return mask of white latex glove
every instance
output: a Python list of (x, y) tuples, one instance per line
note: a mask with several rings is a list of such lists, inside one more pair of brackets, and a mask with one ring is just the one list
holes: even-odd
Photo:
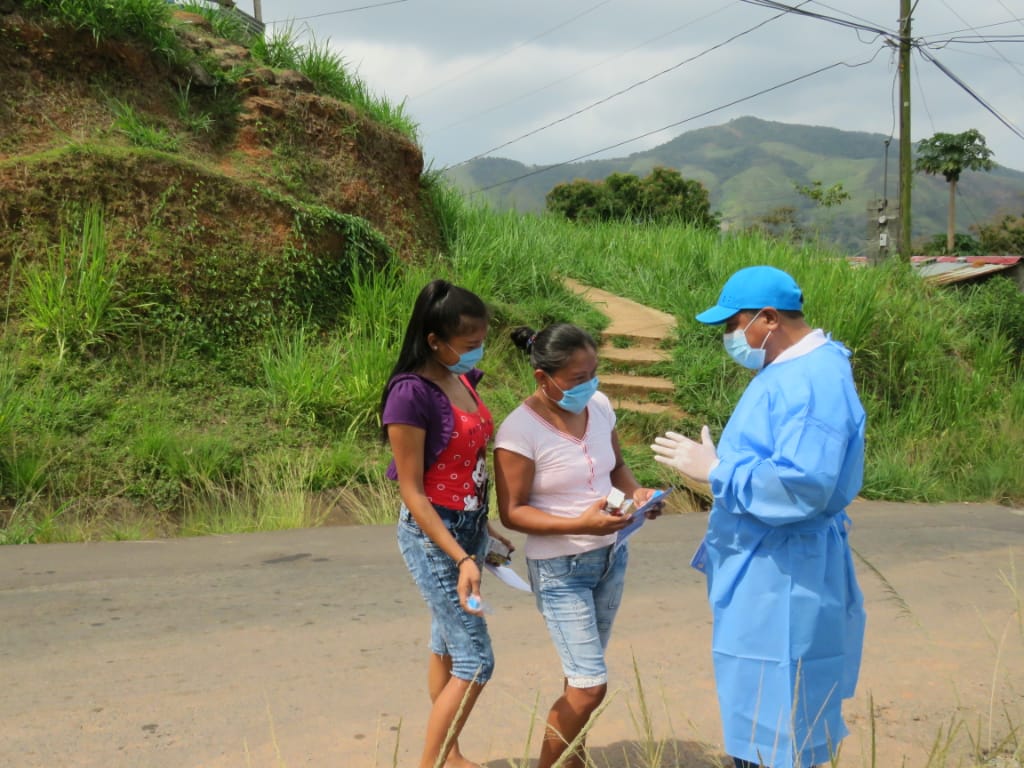
[(709, 482), (709, 474), (719, 462), (715, 445), (711, 439), (709, 427), (705, 425), (702, 429), (700, 443), (674, 432), (666, 432), (664, 436), (656, 437), (655, 444), (651, 446), (656, 461), (671, 467), (687, 477), (705, 483)]

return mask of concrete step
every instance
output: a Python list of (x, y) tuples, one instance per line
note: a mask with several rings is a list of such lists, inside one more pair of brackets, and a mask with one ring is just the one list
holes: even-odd
[(647, 347), (634, 347), (620, 348), (606, 343), (600, 349), (598, 354), (601, 361), (606, 361), (617, 366), (630, 365), (651, 365), (671, 360), (671, 354), (666, 350)]
[(685, 412), (674, 405), (666, 403), (647, 402), (629, 398), (616, 397), (609, 394), (610, 399), (617, 412), (628, 411), (652, 415), (665, 415), (681, 420), (686, 416)]
[(629, 339), (638, 345), (657, 347), (663, 339), (673, 337), (676, 324), (673, 316), (603, 290), (584, 285), (567, 277), (564, 282), (569, 289), (589, 302), (599, 311), (609, 317), (610, 322), (603, 332), (604, 338), (617, 337)]
[(613, 394), (627, 396), (643, 396), (653, 393), (671, 395), (675, 389), (673, 383), (667, 379), (661, 377), (632, 375), (615, 373), (599, 373), (601, 390), (610, 396)]

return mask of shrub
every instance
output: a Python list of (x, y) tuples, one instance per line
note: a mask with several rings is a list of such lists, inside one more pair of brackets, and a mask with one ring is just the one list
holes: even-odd
[(999, 334), (1005, 337), (1016, 354), (1018, 363), (1024, 358), (1024, 294), (1011, 278), (994, 277), (978, 285), (961, 289), (964, 303), (965, 318), (969, 326), (981, 335)]
[(28, 328), (36, 332), (40, 338), (54, 344), (59, 358), (63, 359), (67, 353), (84, 353), (125, 332), (133, 323), (130, 311), (121, 304), (118, 294), (118, 281), (123, 259), (109, 257), (101, 211), (94, 208), (84, 215), (79, 252), (74, 254), (68, 231), (62, 230), (59, 246), (50, 249), (49, 256), (44, 264), (31, 266), (27, 271), (23, 295), (23, 311)]

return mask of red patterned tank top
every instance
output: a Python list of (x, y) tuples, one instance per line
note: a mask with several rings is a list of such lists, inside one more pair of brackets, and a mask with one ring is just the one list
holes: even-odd
[(452, 405), (454, 425), (452, 434), (446, 447), (424, 474), (424, 490), (432, 503), (451, 509), (469, 512), (478, 510), (485, 505), (488, 482), (486, 463), (486, 448), (493, 435), (494, 427), (492, 415), (463, 375), (462, 380), (472, 394), (477, 406), (476, 412), (468, 413)]

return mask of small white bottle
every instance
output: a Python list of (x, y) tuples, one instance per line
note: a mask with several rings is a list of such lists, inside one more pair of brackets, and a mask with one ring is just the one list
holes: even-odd
[(474, 611), (480, 611), (486, 614), (492, 613), (491, 612), (487, 604), (483, 602), (480, 596), (476, 594), (471, 594), (466, 601), (467, 606)]
[(625, 501), (625, 494), (620, 490), (613, 487), (607, 496), (603, 511), (609, 514), (617, 516), (622, 514), (622, 508)]

